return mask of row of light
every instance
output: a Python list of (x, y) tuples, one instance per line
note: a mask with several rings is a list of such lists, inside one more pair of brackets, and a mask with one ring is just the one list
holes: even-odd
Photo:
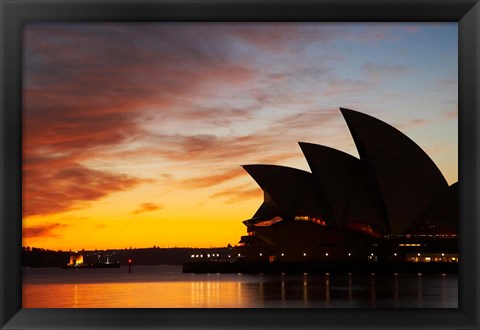
[(455, 234), (424, 234), (414, 235), (409, 234), (405, 235), (384, 235), (384, 238), (400, 238), (407, 237), (405, 238), (416, 237), (456, 237), (459, 235)]
[[(305, 253), (303, 253), (303, 256), (307, 256), (307, 254)], [(325, 253), (325, 256), (329, 256), (329, 254), (327, 253)], [(282, 253), (281, 254), (282, 257), (286, 254)], [(351, 256), (351, 253), (348, 253), (348, 256)], [(371, 256), (374, 256), (374, 253), (371, 253)], [(397, 256), (397, 253), (394, 253), (394, 256)], [(442, 255), (441, 253), (442, 257), (446, 254), (442, 253)], [(419, 253), (416, 255), (421, 256), (421, 254)], [(261, 253), (258, 255), (262, 256), (263, 254)], [(240, 255), (241, 254), (237, 255), (240, 256)]]
[[(207, 256), (208, 258), (213, 257), (218, 257), (221, 255), (217, 254), (207, 254)], [(203, 254), (199, 255), (193, 255), (192, 253), (191, 258), (203, 258)], [(305, 257), (308, 255), (305, 253), (303, 253), (303, 256)], [(264, 255), (261, 252), (259, 255), (260, 257)], [(329, 254), (325, 252), (325, 256), (329, 256)], [(420, 252), (416, 254), (419, 256), (421, 256)], [(286, 254), (282, 253), (281, 254), (282, 257)], [(348, 256), (351, 256), (351, 253), (348, 253)], [(371, 256), (374, 256), (374, 253), (371, 253)], [(397, 253), (394, 253), (394, 256), (397, 256)], [(444, 253), (441, 253), (442, 257), (444, 256)], [(241, 257), (241, 254), (238, 254), (238, 257)], [(228, 255), (228, 259), (229, 258), (232, 256)]]
[[(203, 254), (197, 255), (193, 255), (192, 253), (191, 258), (203, 258)], [(213, 257), (218, 257), (221, 255), (217, 254), (207, 254), (207, 256), (208, 258)]]

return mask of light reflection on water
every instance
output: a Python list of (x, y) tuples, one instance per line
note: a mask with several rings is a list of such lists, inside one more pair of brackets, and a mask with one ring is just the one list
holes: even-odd
[(69, 270), (52, 268), (34, 269), (24, 269), (23, 274), (23, 308), (116, 308), (148, 307), (155, 308), (186, 308), (193, 307), (214, 308), (299, 307), (334, 308), (458, 308), (458, 276), (450, 274), (333, 274), (265, 274), (257, 275), (235, 274), (182, 274), (180, 266), (138, 266), (133, 268), (133, 272), (129, 275), (126, 268)]

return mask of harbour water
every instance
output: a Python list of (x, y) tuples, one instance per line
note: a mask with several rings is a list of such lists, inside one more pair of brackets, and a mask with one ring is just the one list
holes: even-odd
[(458, 308), (458, 276), (454, 274), (405, 274), (401, 273), (373, 274), (261, 274), (254, 275), (240, 274), (183, 274), (180, 266), (134, 266), (130, 275), (127, 267), (108, 269), (73, 269), (47, 268), (28, 268), (23, 270), (23, 308), (278, 308), (452, 308)]

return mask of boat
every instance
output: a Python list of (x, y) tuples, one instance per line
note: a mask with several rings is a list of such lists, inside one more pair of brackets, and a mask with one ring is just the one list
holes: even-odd
[(110, 262), (107, 255), (106, 262), (102, 262), (86, 263), (84, 262), (83, 255), (79, 253), (71, 253), (69, 263), (65, 265), (62, 265), (61, 268), (66, 269), (74, 269), (97, 268), (119, 268), (120, 266), (120, 262), (118, 261), (114, 262)]
[(60, 267), (63, 269), (75, 269), (96, 268), (119, 268), (120, 266), (120, 262), (118, 261), (116, 262), (105, 262), (89, 263), (85, 263), (70, 265), (71, 264), (63, 265)]

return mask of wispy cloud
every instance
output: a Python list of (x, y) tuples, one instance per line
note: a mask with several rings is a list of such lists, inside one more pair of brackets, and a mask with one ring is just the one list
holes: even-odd
[(81, 207), (87, 203), (95, 201), (112, 193), (130, 189), (140, 184), (150, 182), (149, 180), (132, 177), (127, 175), (110, 173), (89, 169), (77, 164), (70, 164), (70, 167), (36, 169), (27, 171), (24, 177), (24, 186), (25, 186), (23, 198), (23, 216), (40, 215), (58, 213)]
[(446, 111), (443, 113), (446, 118), (451, 119), (458, 119), (458, 110), (452, 110), (450, 111)]
[(155, 203), (147, 202), (148, 203), (143, 203), (138, 206), (138, 208), (133, 211), (132, 214), (137, 215), (143, 213), (151, 212), (163, 209), (163, 206), (159, 204)]
[(203, 188), (212, 186), (220, 184), (238, 177), (244, 175), (243, 169), (240, 166), (231, 170), (216, 174), (206, 176), (189, 178), (181, 181), (180, 185), (185, 188)]
[(375, 79), (384, 78), (397, 78), (405, 75), (412, 72), (412, 68), (404, 65), (396, 64), (385, 64), (371, 63), (367, 63), (363, 65), (364, 71)]
[(42, 224), (29, 227), (24, 226), (22, 230), (22, 237), (25, 238), (46, 237), (55, 238), (60, 236), (57, 230), (68, 227), (66, 224), (60, 223), (52, 223), (48, 224)]
[(409, 129), (427, 125), (430, 124), (430, 121), (425, 119), (417, 118), (410, 120), (410, 121), (398, 124), (395, 124), (395, 127), (400, 130), (407, 130)]
[(305, 112), (298, 113), (281, 118), (274, 125), (284, 128), (293, 129), (308, 129), (321, 127), (330, 124), (332, 120), (336, 120), (340, 117), (340, 113), (338, 109), (324, 110), (319, 110), (315, 111)]
[(233, 203), (240, 202), (251, 199), (255, 199), (259, 201), (262, 201), (263, 191), (258, 187), (252, 188), (252, 184), (248, 184), (244, 185), (239, 185), (228, 188), (217, 192), (211, 195), (210, 198), (219, 198), (223, 199), (227, 203), (231, 204)]
[(458, 85), (458, 79), (454, 78), (444, 78), (442, 79), (436, 79), (435, 82), (436, 88), (445, 89), (453, 89), (453, 90), (457, 89)]

